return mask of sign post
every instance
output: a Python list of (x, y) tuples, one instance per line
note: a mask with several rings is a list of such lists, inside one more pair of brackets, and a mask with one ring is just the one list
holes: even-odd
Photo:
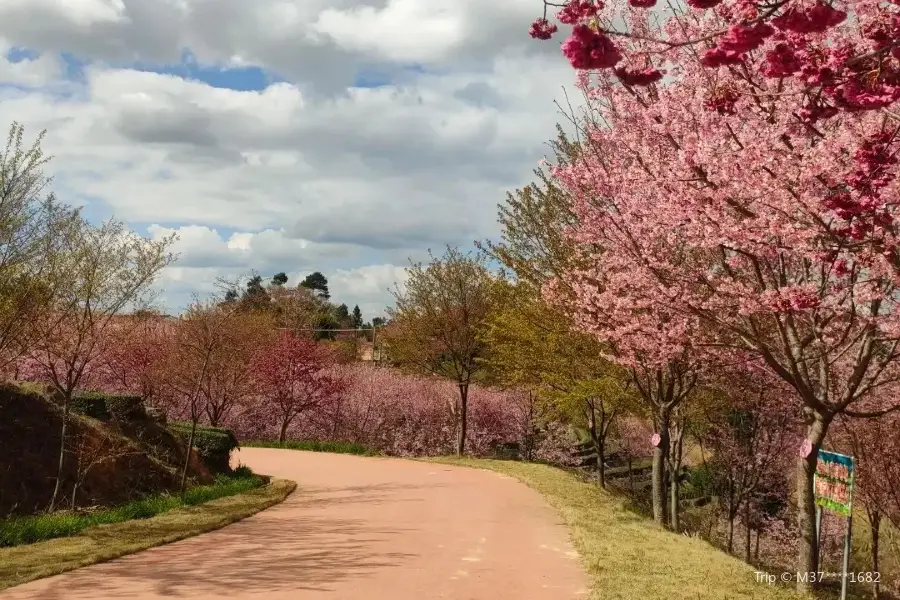
[(855, 474), (855, 460), (850, 456), (819, 450), (814, 480), (814, 486), (817, 509), (817, 545), (820, 541), (821, 529), (821, 511), (828, 510), (847, 518), (844, 548), (841, 600), (846, 600), (847, 594), (849, 563), (851, 547), (852, 525), (852, 496)]

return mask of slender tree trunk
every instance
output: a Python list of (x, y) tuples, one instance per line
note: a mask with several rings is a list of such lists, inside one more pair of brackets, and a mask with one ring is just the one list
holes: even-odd
[(734, 528), (734, 517), (732, 512), (729, 508), (728, 528), (727, 539), (727, 553), (732, 554), (733, 550)]
[[(880, 535), (881, 515), (878, 510), (868, 510), (871, 532), (872, 543), (871, 547), (872, 561), (872, 573), (880, 573), (880, 559), (879, 555), (880, 547)], [(875, 581), (873, 583), (872, 595), (875, 600), (880, 599), (880, 583), (876, 575)]]
[(58, 457), (57, 472), (54, 488), (49, 505), (48, 512), (52, 512), (55, 510), (60, 490), (64, 467), (66, 445), (68, 430), (68, 425), (71, 400), (71, 392), (62, 393), (63, 399), (63, 407), (62, 423), (60, 433), (61, 437)]
[(683, 442), (684, 426), (682, 421), (677, 420), (674, 428), (674, 435), (670, 434), (669, 465), (670, 493), (670, 509), (671, 513), (670, 526), (673, 531), (680, 532), (680, 484)]
[(459, 384), (460, 400), (459, 410), (457, 412), (457, 430), (456, 455), (460, 457), (465, 453), (465, 448), (467, 429), (467, 411), (468, 389), (468, 384)]
[[(819, 561), (819, 546), (816, 532), (815, 513), (814, 477), (818, 454), (827, 432), (828, 424), (820, 415), (809, 412), (807, 416), (808, 425), (807, 430), (807, 440), (813, 445), (809, 456), (798, 458), (798, 464), (797, 483), (798, 521), (801, 538), (799, 545), (799, 551), (797, 569), (799, 573), (812, 573), (818, 571)], [(810, 582), (798, 577), (797, 588), (798, 592), (807, 593), (814, 587)]]
[(759, 559), (760, 540), (761, 534), (761, 529), (756, 529), (756, 535), (754, 553), (754, 561), (758, 563)]
[(744, 512), (745, 536), (745, 560), (749, 565), (751, 562), (751, 537), (752, 531), (750, 527), (750, 503), (749, 498), (745, 501)]
[(289, 425), (288, 420), (284, 420), (281, 425), (280, 429), (279, 438), (279, 443), (284, 443), (286, 440), (286, 432)]
[(668, 457), (669, 441), (669, 410), (662, 409), (658, 417), (658, 432), (660, 439), (658, 446), (654, 449), (652, 469), (652, 500), (654, 521), (665, 527), (667, 523), (666, 506), (666, 462)]
[(595, 466), (600, 486), (605, 489), (605, 453), (604, 442), (602, 434), (604, 427), (604, 414), (601, 408), (601, 420), (599, 430), (596, 418), (596, 412), (593, 400), (587, 401), (588, 410), (590, 414), (589, 421), (591, 441), (595, 452)]
[(670, 528), (676, 533), (680, 532), (680, 499), (679, 495), (680, 489), (679, 474), (679, 470), (674, 470), (670, 475), (670, 510), (671, 514), (670, 521)]
[(601, 437), (597, 443), (597, 457), (599, 481), (602, 488), (606, 488), (605, 467), (605, 440)]
[(182, 472), (179, 490), (180, 495), (183, 495), (185, 491), (188, 471), (191, 457), (193, 451), (193, 447), (198, 419), (197, 417), (192, 417), (192, 424), (187, 445), (185, 459)]

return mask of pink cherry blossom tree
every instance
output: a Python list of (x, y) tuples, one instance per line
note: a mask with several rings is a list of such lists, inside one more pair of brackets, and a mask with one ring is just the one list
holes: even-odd
[(329, 370), (335, 365), (335, 357), (323, 346), (310, 339), (301, 338), (288, 331), (283, 331), (272, 343), (264, 345), (254, 355), (250, 364), (250, 373), (260, 390), (263, 413), (269, 413), (278, 424), (278, 441), (285, 441), (289, 426), (302, 414), (324, 403), (339, 394), (342, 387), (342, 380)]
[(802, 434), (799, 430), (800, 420), (797, 407), (790, 400), (790, 392), (784, 383), (749, 365), (741, 365), (741, 368), (722, 373), (716, 379), (716, 402), (706, 407), (702, 435), (706, 446), (712, 453), (711, 462), (720, 503), (727, 525), (726, 546), (728, 553), (733, 551), (735, 521), (740, 517), (745, 526), (744, 555), (747, 562), (751, 562), (751, 533), (754, 528), (759, 530), (762, 524), (761, 507), (772, 500), (771, 494), (775, 493), (786, 500), (787, 490), (783, 484), (790, 462), (791, 450), (797, 446)]
[[(706, 76), (713, 81), (726, 71), (738, 85), (732, 92), (750, 97), (777, 90), (777, 94), (791, 104), (800, 104), (799, 119), (809, 123), (825, 120), (841, 112), (882, 111), (889, 119), (899, 119), (892, 109), (900, 96), (900, 12), (896, 4), (871, 0), (781, 0), (777, 2), (738, 0), (689, 0), (684, 4), (653, 8), (657, 0), (570, 0), (559, 3), (544, 0), (544, 14), (532, 24), (530, 36), (547, 41), (560, 29), (552, 20), (571, 27), (571, 34), (562, 44), (561, 51), (576, 70), (606, 70), (625, 86), (645, 86), (661, 80), (667, 68), (670, 74), (688, 65), (709, 70)], [(560, 9), (553, 20), (548, 10)]]
[(895, 387), (900, 377), (900, 312), (897, 307), (895, 204), (886, 201), (898, 194), (892, 145), (897, 128), (875, 112), (844, 112), (814, 126), (779, 108), (784, 99), (730, 94), (738, 78), (723, 70), (713, 76), (684, 67), (675, 81), (642, 89), (622, 85), (605, 72), (585, 86), (591, 111), (585, 127), (585, 152), (577, 163), (552, 170), (559, 183), (572, 195), (577, 224), (568, 232), (588, 258), (588, 266), (569, 274), (576, 284), (578, 298), (573, 307), (584, 327), (621, 345), (661, 358), (685, 346), (719, 359), (756, 362), (793, 389), (793, 399), (803, 410), (809, 446), (798, 461), (798, 511), (802, 540), (798, 569), (811, 572), (817, 568), (812, 481), (817, 454), (836, 415), (871, 417), (899, 408), (881, 390)]
[[(839, 449), (851, 454), (857, 459), (857, 472), (854, 484), (854, 496), (861, 501), (871, 531), (871, 572), (881, 572), (882, 565), (880, 560), (882, 523), (888, 523), (895, 529), (900, 529), (900, 466), (896, 450), (900, 445), (900, 416), (892, 414), (880, 419), (864, 421), (842, 418), (839, 427), (837, 445)], [(881, 591), (880, 581), (873, 583), (873, 597), (877, 599)]]
[[(702, 363), (692, 343), (699, 321), (695, 316), (668, 309), (656, 300), (669, 294), (665, 282), (657, 284), (643, 280), (635, 280), (627, 273), (575, 271), (567, 283), (573, 291), (559, 292), (557, 280), (545, 286), (544, 295), (557, 306), (567, 305), (576, 327), (595, 334), (611, 346), (606, 358), (629, 369), (637, 391), (649, 413), (655, 434), (646, 442), (653, 447), (653, 457), (651, 493), (654, 519), (663, 526), (669, 523), (677, 527), (678, 502), (667, 503), (668, 469), (679, 449), (683, 433), (682, 406), (697, 385)], [(567, 171), (558, 171), (564, 186), (568, 183), (562, 175)]]

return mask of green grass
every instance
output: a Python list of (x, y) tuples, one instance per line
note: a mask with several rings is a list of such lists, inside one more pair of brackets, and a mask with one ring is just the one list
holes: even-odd
[(240, 493), (214, 499), (192, 506), (183, 506), (153, 517), (90, 527), (75, 535), (7, 548), (0, 548), (0, 590), (37, 579), (61, 573), (92, 564), (109, 560), (152, 547), (161, 545), (220, 528), (240, 520), (283, 501), (296, 489), (296, 482), (274, 479), (266, 485)]
[(257, 441), (241, 442), (241, 447), (269, 448), (299, 450), (304, 451), (337, 453), (370, 456), (377, 455), (377, 452), (368, 448), (361, 444), (349, 442), (319, 441), (289, 441), (284, 442), (270, 441)]
[(245, 492), (264, 485), (266, 480), (251, 473), (245, 467), (240, 469), (232, 476), (219, 476), (214, 484), (187, 489), (183, 497), (170, 494), (154, 495), (118, 506), (89, 513), (77, 513), (65, 512), (0, 519), (0, 547), (7, 547), (74, 535), (90, 527), (139, 519), (147, 519), (180, 507), (202, 504), (212, 500)]
[(592, 598), (598, 600), (796, 600), (802, 597), (784, 587), (757, 582), (753, 567), (716, 549), (705, 541), (665, 531), (646, 518), (629, 511), (622, 500), (601, 490), (597, 485), (583, 481), (577, 475), (545, 465), (510, 461), (441, 458), (432, 460), (446, 464), (487, 469), (517, 478), (536, 490), (557, 510), (570, 530), (575, 547), (591, 580)]

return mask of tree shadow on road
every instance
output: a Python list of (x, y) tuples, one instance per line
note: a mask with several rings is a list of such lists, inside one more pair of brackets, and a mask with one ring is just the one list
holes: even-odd
[(335, 488), (300, 488), (285, 503), (248, 519), (214, 532), (119, 559), (94, 569), (88, 568), (65, 575), (45, 590), (28, 595), (35, 600), (91, 600), (99, 596), (127, 599), (139, 596), (212, 598), (241, 594), (265, 595), (279, 592), (328, 591), (337, 583), (348, 579), (363, 577), (377, 570), (401, 566), (418, 555), (384, 550), (395, 545), (391, 538), (410, 530), (399, 528), (379, 528), (362, 519), (337, 518), (323, 514), (296, 514), (296, 508), (316, 510), (355, 502), (363, 504), (406, 501), (401, 495), (426, 486), (384, 484)]

